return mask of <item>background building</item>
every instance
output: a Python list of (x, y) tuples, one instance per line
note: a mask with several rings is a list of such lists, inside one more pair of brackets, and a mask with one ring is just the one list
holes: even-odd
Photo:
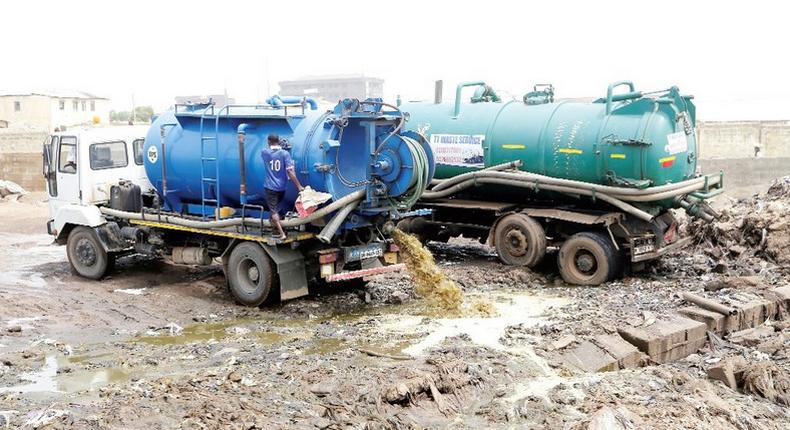
[(336, 102), (344, 98), (354, 98), (362, 100), (371, 97), (383, 97), (383, 79), (358, 75), (339, 75), (335, 76), (319, 76), (305, 77), (293, 80), (279, 82), (281, 95), (294, 96), (301, 96), (306, 95), (332, 103)]
[(6, 121), (9, 128), (22, 128), (40, 130), (51, 132), (57, 127), (67, 127), (98, 122), (106, 125), (109, 121), (109, 99), (80, 91), (49, 91), (47, 92), (0, 92), (0, 121)]
[(234, 104), (236, 103), (234, 98), (225, 96), (221, 94), (219, 95), (203, 95), (181, 96), (176, 96), (175, 99), (176, 104), (197, 104), (206, 103), (210, 100), (214, 102), (216, 107), (221, 107), (230, 104)]

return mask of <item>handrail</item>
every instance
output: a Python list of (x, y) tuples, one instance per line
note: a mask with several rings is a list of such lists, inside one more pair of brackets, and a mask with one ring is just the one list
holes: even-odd
[(477, 86), (484, 86), (487, 84), (483, 81), (473, 81), (471, 82), (464, 82), (457, 85), (456, 90), (456, 94), (454, 106), (454, 111), (453, 118), (455, 119), (460, 115), (461, 99), (462, 89), (466, 87)]
[[(629, 81), (619, 81), (609, 84), (607, 89), (606, 106), (606, 113), (608, 116), (611, 112), (611, 106), (613, 101), (625, 100), (631, 98), (641, 97), (641, 92), (636, 96), (635, 88), (633, 82)], [(628, 85), (629, 87), (629, 93), (623, 94), (630, 97), (621, 98), (619, 94), (617, 99), (613, 100), (613, 91), (617, 86)]]

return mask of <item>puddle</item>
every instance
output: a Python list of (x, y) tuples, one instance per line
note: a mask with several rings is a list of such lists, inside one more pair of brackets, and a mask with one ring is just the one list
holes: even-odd
[(401, 356), (405, 355), (404, 350), (414, 343), (414, 338), (408, 337), (406, 339), (393, 342), (385, 340), (378, 342), (365, 342), (355, 341), (339, 338), (324, 338), (316, 340), (311, 346), (304, 350), (304, 355), (316, 355), (333, 353), (348, 349), (364, 350), (379, 354), (397, 356)]
[(70, 373), (58, 374), (58, 370), (69, 364), (83, 363), (91, 359), (98, 358), (110, 354), (100, 354), (96, 355), (76, 356), (59, 356), (51, 355), (46, 357), (41, 368), (36, 371), (23, 373), (20, 377), (25, 383), (9, 387), (0, 387), (0, 394), (5, 393), (73, 393), (85, 391), (91, 391), (97, 388), (111, 383), (127, 381), (131, 378), (131, 371), (116, 367), (112, 367), (84, 370), (75, 370)]
[(186, 327), (178, 334), (144, 335), (133, 338), (130, 342), (137, 342), (160, 346), (169, 345), (178, 345), (196, 342), (206, 342), (212, 340), (219, 340), (232, 335), (232, 333), (228, 333), (226, 329), (240, 324), (240, 320), (232, 320), (213, 323), (202, 323), (191, 325)]
[(44, 279), (42, 274), (36, 272), (34, 268), (46, 263), (66, 261), (65, 247), (54, 245), (52, 236), (41, 234), (24, 235), (13, 233), (0, 233), (0, 241), (5, 244), (0, 260), (0, 286), (12, 288), (19, 291), (40, 290), (45, 288), (48, 282)]
[(32, 322), (38, 321), (42, 319), (41, 317), (21, 317), (17, 318), (11, 318), (6, 321), (6, 324), (8, 327), (17, 326), (21, 327), (24, 330), (29, 330), (34, 328)]
[(433, 320), (433, 324), (426, 326), (424, 318), (413, 316), (398, 316), (397, 321), (391, 321), (385, 325), (390, 329), (396, 331), (423, 331), (427, 329), (429, 333), (419, 342), (407, 348), (403, 352), (412, 355), (421, 355), (428, 349), (441, 343), (445, 338), (465, 334), (476, 344), (497, 350), (510, 352), (520, 355), (528, 355), (529, 351), (522, 348), (511, 348), (500, 343), (499, 338), (504, 334), (506, 327), (521, 324), (530, 327), (546, 321), (542, 316), (549, 307), (562, 307), (571, 301), (565, 298), (523, 295), (496, 295), (487, 297), (492, 303), (498, 315), (493, 317), (478, 317), (440, 318)]
[(134, 288), (130, 289), (116, 289), (112, 292), (121, 293), (132, 295), (143, 295), (147, 289), (147, 288)]

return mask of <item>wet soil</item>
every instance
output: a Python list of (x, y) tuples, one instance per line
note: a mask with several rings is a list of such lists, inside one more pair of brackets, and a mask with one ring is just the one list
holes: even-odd
[[(646, 318), (683, 306), (680, 292), (697, 290), (725, 275), (712, 271), (716, 263), (690, 252), (668, 258), (643, 273), (595, 288), (567, 286), (550, 267), (534, 271), (501, 265), (491, 249), (472, 241), (456, 238), (448, 244), (432, 243), (429, 248), (442, 271), (461, 288), (465, 301), (491, 303), (488, 315), (457, 316), (440, 310), (416, 294), (411, 278), (402, 272), (372, 278), (367, 287), (323, 291), (318, 295), (252, 309), (233, 304), (219, 269), (178, 266), (137, 257), (122, 258), (111, 275), (99, 282), (82, 279), (70, 273), (63, 247), (52, 245), (43, 225), (48, 216), (41, 196), (30, 196), (26, 201), (0, 204), (0, 214), (15, 221), (0, 226), (0, 428), (146, 429), (197, 428), (291, 429), (340, 428), (369, 429), (593, 428), (611, 410), (620, 428), (700, 428), (782, 429), (790, 426), (789, 409), (759, 396), (743, 394), (706, 378), (705, 369), (725, 356), (740, 355), (770, 360), (786, 372), (790, 366), (786, 344), (768, 352), (733, 344), (707, 349), (675, 363), (604, 373), (585, 373), (569, 368), (558, 359), (556, 343), (567, 336), (582, 337), (615, 332), (619, 326), (644, 324)], [(765, 286), (787, 285), (788, 276), (781, 270), (768, 266), (758, 275)]]

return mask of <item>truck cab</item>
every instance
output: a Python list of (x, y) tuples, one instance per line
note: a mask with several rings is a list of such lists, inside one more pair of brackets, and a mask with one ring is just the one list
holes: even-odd
[(116, 126), (118, 127), (80, 128), (54, 133), (48, 137), (43, 146), (43, 173), (49, 198), (50, 220), (47, 225), (49, 233), (55, 236), (57, 242), (64, 244), (71, 229), (76, 226), (97, 227), (105, 222), (97, 206), (109, 204), (111, 187), (123, 181), (129, 181), (139, 186), (143, 192), (153, 192), (153, 187), (146, 177), (143, 159), (143, 145), (148, 126)]

